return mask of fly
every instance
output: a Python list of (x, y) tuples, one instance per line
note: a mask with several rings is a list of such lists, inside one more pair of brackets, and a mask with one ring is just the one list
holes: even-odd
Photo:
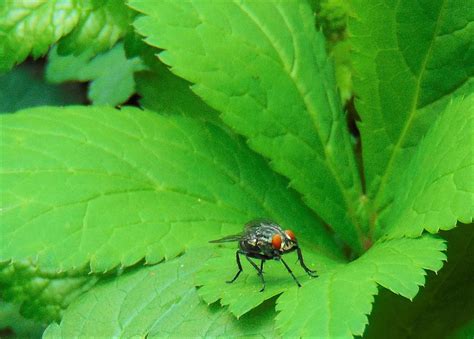
[[(299, 263), (308, 275), (312, 277), (317, 277), (316, 271), (309, 269), (304, 262), (301, 250), (294, 234), (291, 230), (284, 230), (276, 223), (270, 220), (260, 219), (248, 222), (245, 226), (244, 231), (240, 234), (232, 235), (216, 240), (210, 241), (210, 243), (238, 242), (239, 248), (236, 252), (236, 259), (238, 271), (234, 277), (226, 283), (233, 283), (238, 277), (243, 270), (240, 259), (240, 255), (244, 255), (250, 263), (256, 270), (261, 279), (263, 286), (259, 292), (263, 292), (265, 288), (265, 281), (263, 275), (263, 267), (266, 260), (276, 260), (281, 261), (296, 283), (300, 288), (301, 285), (286, 262), (283, 260), (282, 255), (296, 250)], [(261, 260), (259, 267), (251, 258)]]

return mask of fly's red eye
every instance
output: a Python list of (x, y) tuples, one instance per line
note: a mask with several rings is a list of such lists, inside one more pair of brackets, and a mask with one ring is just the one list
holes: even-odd
[(275, 234), (272, 238), (272, 247), (275, 249), (280, 249), (281, 247), (282, 239), (280, 235), (281, 234)]
[(295, 241), (296, 239), (294, 233), (290, 230), (285, 230), (285, 233), (291, 240)]

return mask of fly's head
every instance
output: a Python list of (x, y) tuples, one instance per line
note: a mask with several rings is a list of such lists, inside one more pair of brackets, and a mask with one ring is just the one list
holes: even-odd
[(294, 234), (291, 230), (286, 230), (282, 232), (275, 233), (272, 238), (272, 246), (275, 251), (277, 251), (282, 254), (285, 253), (289, 252), (297, 248), (297, 242), (296, 238)]

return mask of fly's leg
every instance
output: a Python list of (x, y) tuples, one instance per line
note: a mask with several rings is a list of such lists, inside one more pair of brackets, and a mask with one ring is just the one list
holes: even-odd
[(236, 259), (237, 265), (239, 270), (238, 271), (232, 280), (228, 281), (225, 282), (229, 283), (233, 283), (238, 277), (243, 270), (242, 267), (239, 254), (241, 252), (237, 251), (236, 252)]
[(298, 287), (301, 287), (301, 285), (297, 279), (294, 275), (291, 269), (290, 268), (282, 258), (278, 259), (281, 261), (296, 283), (297, 283)]
[(261, 292), (263, 292), (265, 288), (265, 281), (263, 275), (263, 265), (264, 261), (262, 258), (261, 267), (260, 269), (253, 261), (252, 261), (248, 255), (246, 255), (247, 260), (251, 263), (251, 264), (257, 271), (257, 272), (261, 279), (263, 285), (260, 291)]
[(312, 270), (307, 267), (304, 262), (301, 250), (299, 247), (296, 248), (298, 259), (302, 267), (309, 276), (314, 277), (318, 277), (318, 275), (315, 270)]

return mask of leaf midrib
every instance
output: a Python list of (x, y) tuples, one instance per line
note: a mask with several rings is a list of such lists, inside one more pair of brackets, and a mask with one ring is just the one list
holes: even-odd
[[(401, 146), (405, 138), (411, 127), (416, 115), (419, 99), (421, 92), (421, 80), (423, 79), (426, 69), (427, 63), (431, 56), (435, 38), (439, 34), (441, 20), (441, 16), (444, 11), (446, 0), (443, 0), (438, 16), (435, 29), (433, 31), (433, 36), (431, 40), (430, 45), (423, 61), (422, 64), (420, 73), (417, 79), (416, 88), (409, 114), (408, 120), (403, 129), (396, 143), (390, 156), (390, 158), (377, 190), (375, 193), (370, 214), (374, 215), (379, 212), (379, 204), (384, 195), (383, 194), (387, 185), (387, 180), (391, 177), (393, 177), (392, 173), (395, 162), (402, 148)], [(374, 222), (370, 227), (370, 232), (373, 236), (376, 227), (378, 216), (370, 219)], [(396, 12), (400, 4), (400, 0), (399, 0), (396, 7)], [(405, 64), (407, 60), (404, 58)], [(409, 69), (408, 65), (405, 66)]]
[[(334, 167), (330, 157), (329, 157), (325, 146), (326, 144), (322, 137), (318, 127), (318, 122), (314, 119), (318, 115), (313, 103), (304, 92), (303, 88), (301, 88), (299, 81), (295, 78), (293, 73), (290, 68), (290, 63), (282, 54), (279, 49), (275, 46), (271, 35), (258, 20), (253, 17), (246, 9), (234, 0), (234, 4), (255, 23), (255, 25), (259, 28), (278, 56), (286, 72), (293, 83), (300, 97), (305, 105), (313, 123), (313, 126), (320, 141), (324, 154), (324, 158), (328, 168), (333, 176), (339, 189), (341, 192), (351, 221), (359, 237), (359, 241), (361, 241), (361, 230), (350, 199)], [(330, 101), (328, 97), (328, 92), (326, 89), (324, 92), (328, 102), (328, 106), (330, 107)], [(277, 5), (276, 7), (285, 22), (287, 22), (284, 16)], [(326, 83), (324, 81), (322, 86), (326, 87)], [(295, 48), (294, 42), (292, 47)]]

